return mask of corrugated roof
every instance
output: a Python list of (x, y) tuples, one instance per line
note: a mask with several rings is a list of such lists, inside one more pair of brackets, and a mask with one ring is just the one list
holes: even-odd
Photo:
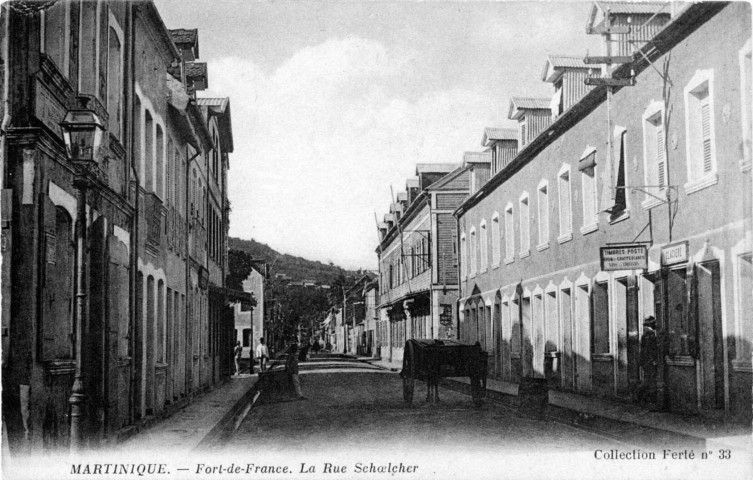
[(554, 82), (559, 78), (563, 69), (591, 69), (595, 66), (585, 64), (582, 57), (559, 55), (549, 55), (546, 60), (541, 79), (546, 82)]
[(551, 98), (512, 97), (511, 99), (508, 114), (508, 119), (516, 120), (523, 115), (523, 111), (528, 110), (550, 110)]
[(455, 169), (461, 165), (454, 163), (420, 163), (416, 165), (416, 174), (427, 173), (448, 173)]
[(215, 107), (221, 114), (227, 107), (229, 100), (228, 96), (223, 98), (197, 98), (197, 102), (199, 106)]
[(482, 140), (482, 146), (488, 146), (495, 141), (506, 140), (517, 140), (518, 134), (517, 129), (505, 128), (486, 127), (484, 130), (484, 136)]
[(488, 150), (484, 152), (465, 152), (463, 158), (464, 164), (471, 163), (490, 163), (492, 159), (491, 151)]
[(419, 186), (419, 181), (418, 177), (411, 177), (406, 180), (406, 187), (409, 188), (418, 188)]
[(670, 2), (612, 2), (598, 1), (594, 4), (605, 13), (608, 8), (613, 14), (654, 14), (661, 11), (662, 13), (671, 14)]
[(555, 68), (581, 68), (585, 69), (592, 68), (592, 66), (585, 64), (583, 60), (583, 56), (580, 57), (576, 56), (554, 55), (550, 55), (546, 58), (552, 65)]
[(551, 99), (549, 98), (516, 97), (512, 97), (511, 101), (515, 109), (549, 109)]
[(198, 35), (198, 29), (186, 29), (181, 28), (177, 29), (170, 29), (169, 31), (174, 43), (178, 44), (181, 43), (186, 43), (193, 44), (196, 42)]

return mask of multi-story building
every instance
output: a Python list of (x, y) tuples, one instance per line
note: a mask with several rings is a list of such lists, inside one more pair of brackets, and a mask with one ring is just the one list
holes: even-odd
[[(633, 26), (630, 33), (611, 41), (612, 53), (630, 57), (609, 71), (605, 80), (588, 89), (558, 89), (556, 82), (582, 76), (583, 66), (556, 56), (547, 58), (543, 80), (556, 83), (554, 101), (511, 101), (510, 118), (518, 121), (521, 143), (517, 154), (456, 210), (461, 253), (460, 339), (480, 342), (492, 355), (492, 375), (516, 384), (526, 377), (546, 378), (551, 388), (629, 400), (641, 381), (640, 357), (641, 319), (656, 316), (660, 348), (657, 402), (673, 411), (751, 419), (751, 343), (753, 339), (751, 208), (751, 12), (748, 3), (688, 3), (670, 16), (669, 4), (596, 4), (589, 20), (589, 32), (603, 32), (611, 25)], [(552, 104), (560, 110), (537, 116), (537, 131), (532, 135), (529, 114)], [(650, 35), (632, 30), (643, 24), (633, 20), (642, 17)], [(482, 232), (480, 241), (463, 242), (476, 231)]]
[[(118, 2), (61, 0), (56, 2), (7, 2), (2, 6), (3, 122), (2, 150), (3, 158), (3, 417), (12, 451), (36, 451), (69, 445), (69, 413), (73, 407), (84, 413), (74, 419), (84, 440), (73, 439), (78, 447), (116, 442), (151, 417), (166, 414), (231, 371), (232, 322), (209, 316), (207, 285), (197, 291), (189, 262), (201, 263), (212, 283), (224, 287), (224, 247), (227, 228), (225, 174), (228, 152), (233, 150), (228, 107), (210, 105), (203, 115), (194, 93), (206, 83), (206, 64), (194, 70), (199, 51), (196, 30), (170, 32), (151, 1)], [(76, 147), (66, 152), (61, 125), (67, 114), (85, 107), (102, 125), (101, 146), (86, 171), (72, 161)], [(222, 170), (205, 169), (215, 200), (202, 199), (201, 207), (189, 180), (194, 164), (208, 160), (217, 150)], [(202, 216), (203, 226), (212, 221), (214, 264), (191, 250), (207, 240), (195, 224), (196, 210), (211, 209), (214, 213)], [(212, 352), (213, 370), (202, 372), (194, 360)], [(235, 293), (222, 290), (223, 304)]]
[(264, 302), (265, 284), (267, 276), (266, 271), (266, 263), (260, 262), (252, 265), (251, 271), (246, 279), (242, 283), (243, 291), (252, 294), (254, 302), (239, 302), (234, 305), (235, 340), (241, 342), (243, 358), (253, 358), (256, 346), (259, 345), (259, 339), (264, 338)]
[(365, 306), (365, 313), (360, 340), (361, 348), (360, 354), (371, 357), (377, 356), (376, 345), (376, 329), (378, 318), (378, 314), (377, 301), (379, 297), (379, 287), (378, 278), (374, 278), (365, 285), (363, 291), (363, 295)]
[(392, 205), (379, 226), (381, 242), (376, 251), (379, 258), (379, 319), (377, 327), (382, 358), (395, 362), (401, 362), (405, 340), (411, 338), (454, 338), (454, 306), (458, 297), (457, 259), (455, 242), (457, 225), (452, 213), (468, 195), (471, 179), (472, 163), (464, 165), (452, 164), (417, 164), (416, 178), (407, 180), (404, 194)]

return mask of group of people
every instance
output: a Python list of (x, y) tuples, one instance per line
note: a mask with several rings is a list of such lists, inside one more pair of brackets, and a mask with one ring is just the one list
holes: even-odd
[[(299, 377), (299, 361), (308, 361), (308, 349), (313, 347), (314, 351), (318, 351), (319, 343), (308, 344), (300, 350), (296, 341), (288, 348), (285, 366), (285, 371), (290, 376), (291, 382), (295, 390), (296, 397), (301, 400), (306, 399), (302, 394)], [(269, 352), (264, 339), (261, 338), (255, 352), (255, 357), (259, 365), (260, 372), (266, 372), (269, 360)], [(241, 370), (242, 346), (239, 340), (234, 348), (235, 376), (239, 375)], [(253, 364), (250, 367), (253, 372)]]
[[(259, 365), (260, 372), (266, 371), (269, 359), (269, 352), (264, 339), (261, 338), (255, 352), (255, 357)], [(236, 376), (240, 374), (241, 370), (242, 347), (240, 341), (238, 341), (234, 349), (235, 373)], [(253, 364), (250, 368), (253, 374)]]

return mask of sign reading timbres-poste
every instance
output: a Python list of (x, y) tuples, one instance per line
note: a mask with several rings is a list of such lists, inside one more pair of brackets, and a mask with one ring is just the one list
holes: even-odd
[(604, 247), (600, 248), (601, 271), (607, 271), (630, 270), (647, 270), (648, 266), (648, 251), (646, 245), (625, 245), (627, 246)]

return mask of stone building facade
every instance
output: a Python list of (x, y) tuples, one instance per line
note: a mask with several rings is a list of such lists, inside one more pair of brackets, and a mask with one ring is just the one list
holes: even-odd
[[(648, 316), (656, 317), (660, 346), (657, 403), (673, 411), (751, 420), (752, 265), (751, 260), (751, 40), (750, 5), (740, 3), (705, 3), (685, 5), (676, 12), (650, 17), (663, 24), (652, 26), (652, 36), (637, 44), (630, 61), (614, 69), (612, 79), (627, 79), (609, 95), (604, 84), (582, 91), (518, 150), (517, 155), (456, 211), (461, 249), (460, 339), (473, 343), (479, 341), (493, 358), (491, 373), (505, 382), (520, 383), (525, 377), (546, 378), (551, 388), (632, 401), (641, 380), (640, 357), (641, 321)], [(605, 266), (600, 250), (621, 245), (646, 253), (646, 265), (634, 268)], [(661, 9), (662, 5), (636, 4), (627, 12), (612, 8), (613, 24), (622, 22), (638, 8)], [(473, 244), (461, 240), (473, 230), (483, 230), (485, 238)], [(600, 6), (595, 4), (590, 26), (597, 32)], [(551, 57), (544, 69), (553, 69)]]
[[(228, 105), (201, 107), (195, 93), (206, 80), (206, 66), (195, 76), (192, 67), (198, 55), (198, 37), (178, 45), (151, 1), (116, 2), (63, 0), (35, 4), (8, 2), (2, 5), (3, 122), (2, 127), (3, 233), (3, 420), (12, 452), (33, 452), (68, 447), (71, 390), (76, 369), (76, 346), (81, 346), (81, 373), (85, 394), (84, 441), (90, 447), (115, 443), (152, 418), (170, 413), (198, 392), (220, 382), (230, 373), (232, 321), (226, 321), (226, 302), (235, 293), (224, 290), (227, 201), (225, 175), (232, 146)], [(80, 172), (67, 158), (60, 125), (67, 111), (83, 104), (95, 110), (104, 125), (103, 147), (85, 190), (77, 180)], [(190, 173), (194, 164), (206, 165), (212, 197), (193, 195)], [(83, 244), (76, 226), (85, 221), (87, 242)], [(200, 269), (205, 268), (207, 283), (190, 274)], [(85, 216), (79, 216), (82, 191), (86, 191)], [(205, 232), (208, 221), (213, 235), (210, 243)], [(77, 292), (83, 296), (83, 308), (77, 308)], [(76, 332), (76, 318), (82, 318), (81, 332)], [(206, 212), (197, 226), (196, 211)], [(220, 299), (211, 303), (213, 287)], [(79, 278), (83, 291), (76, 292)]]

